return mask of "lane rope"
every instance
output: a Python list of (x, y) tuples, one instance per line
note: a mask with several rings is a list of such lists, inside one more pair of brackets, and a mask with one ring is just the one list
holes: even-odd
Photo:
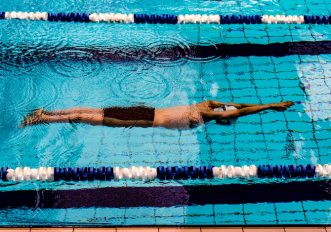
[(210, 179), (215, 178), (217, 179), (234, 178), (286, 178), (331, 178), (331, 164), (319, 165), (315, 165), (309, 164), (307, 165), (253, 165), (235, 166), (231, 165), (227, 166), (223, 165), (218, 167), (210, 166), (160, 166), (156, 168), (145, 166), (134, 166), (126, 168), (120, 167), (98, 167), (100, 168), (88, 167), (74, 168), (68, 167), (64, 168), (54, 167), (41, 167), (37, 168), (23, 167), (18, 167), (14, 169), (3, 167), (0, 170), (0, 179), (3, 181), (30, 181), (34, 180), (45, 181), (58, 181), (63, 180), (70, 181), (101, 180), (105, 181), (116, 180), (156, 180), (154, 179), (165, 180)]
[(211, 15), (203, 14), (183, 14), (179, 15), (169, 14), (133, 14), (111, 13), (59, 13), (37, 12), (23, 12), (21, 11), (17, 12), (14, 11), (10, 12), (0, 12), (0, 19), (39, 20), (57, 22), (94, 22), (117, 23), (132, 23), (139, 24), (143, 23), (152, 24), (331, 24), (331, 15), (223, 15), (209, 14)]

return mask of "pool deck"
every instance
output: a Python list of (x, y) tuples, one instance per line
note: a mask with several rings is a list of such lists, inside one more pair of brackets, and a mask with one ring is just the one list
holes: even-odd
[(202, 227), (148, 227), (141, 227), (133, 228), (135, 227), (121, 228), (75, 228), (71, 227), (69, 228), (0, 228), (1, 232), (9, 231), (12, 232), (38, 232), (42, 231), (55, 232), (87, 232), (91, 231), (100, 232), (139, 232), (143, 231), (150, 232), (263, 232), (310, 232), (331, 232), (331, 227), (210, 227), (206, 228)]

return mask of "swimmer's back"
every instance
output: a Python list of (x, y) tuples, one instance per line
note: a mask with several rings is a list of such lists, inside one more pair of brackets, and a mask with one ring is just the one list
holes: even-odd
[(191, 105), (193, 106), (184, 105), (186, 106), (178, 106), (167, 108), (160, 108), (155, 110), (155, 116), (153, 126), (158, 127), (174, 128), (183, 129), (188, 129), (194, 127), (203, 123), (203, 119), (202, 119), (200, 111), (196, 105)]

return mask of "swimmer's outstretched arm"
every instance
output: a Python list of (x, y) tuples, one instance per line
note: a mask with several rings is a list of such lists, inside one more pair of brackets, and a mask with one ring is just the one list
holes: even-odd
[(202, 116), (206, 118), (218, 120), (229, 118), (236, 118), (242, 116), (253, 114), (259, 112), (270, 109), (272, 110), (283, 111), (294, 104), (293, 102), (281, 102), (279, 103), (268, 104), (260, 105), (250, 106), (239, 109), (234, 110), (230, 110), (221, 112), (215, 111), (202, 112)]
[(207, 101), (208, 105), (212, 108), (216, 108), (224, 106), (222, 105), (233, 106), (237, 108), (237, 109), (241, 109), (246, 107), (257, 106), (262, 105), (260, 104), (253, 104), (239, 103), (225, 102), (221, 102), (213, 100), (209, 100)]

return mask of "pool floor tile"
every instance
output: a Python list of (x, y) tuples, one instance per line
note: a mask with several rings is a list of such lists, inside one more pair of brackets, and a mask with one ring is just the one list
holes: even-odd
[(201, 231), (200, 228), (183, 228), (179, 227), (175, 228), (168, 228), (164, 227), (166, 228), (159, 228), (159, 232), (199, 232)]
[(299, 227), (293, 228), (285, 227), (285, 231), (288, 232), (325, 232), (326, 230), (325, 228), (321, 227)]
[(74, 228), (74, 232), (116, 232), (116, 228)]
[(202, 232), (243, 232), (243, 229), (241, 227), (237, 228), (226, 227), (222, 227), (216, 228), (218, 227), (210, 228), (203, 228), (202, 226), (201, 231)]
[(271, 228), (273, 227), (267, 228), (259, 227), (253, 228), (255, 227), (247, 228), (244, 227), (243, 230), (245, 232), (283, 232), (285, 231), (284, 228), (278, 227)]
[(74, 228), (31, 228), (31, 232), (41, 232), (45, 231), (50, 232), (73, 232), (74, 230)]
[(115, 231), (120, 232), (146, 232), (144, 231), (149, 232), (158, 232), (158, 228), (157, 227), (151, 228), (145, 228), (141, 227), (143, 228), (117, 228), (117, 230)]
[(0, 232), (8, 232), (6, 231), (11, 232), (30, 232), (30, 228), (0, 228)]
[(128, 227), (118, 228), (114, 227), (106, 228), (73, 228), (67, 227), (69, 228), (0, 228), (0, 232), (36, 232), (40, 231), (55, 232), (108, 232), (140, 232), (144, 231), (149, 232), (331, 232), (331, 227)]

